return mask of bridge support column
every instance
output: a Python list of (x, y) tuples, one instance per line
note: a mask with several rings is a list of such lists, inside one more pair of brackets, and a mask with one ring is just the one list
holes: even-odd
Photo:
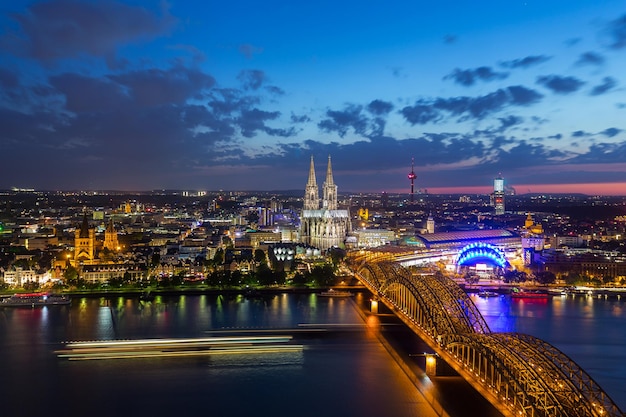
[(372, 314), (378, 314), (378, 306), (379, 300), (375, 297), (370, 300), (371, 304), (370, 309)]
[(430, 377), (438, 375), (437, 374), (437, 355), (435, 354), (425, 354), (425, 363), (426, 361), (425, 371), (426, 375)]

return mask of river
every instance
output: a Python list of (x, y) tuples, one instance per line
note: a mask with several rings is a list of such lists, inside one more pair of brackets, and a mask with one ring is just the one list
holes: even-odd
[[(138, 415), (161, 416), (209, 414), (219, 416), (399, 416), (430, 415), (429, 407), (372, 332), (367, 330), (357, 307), (367, 305), (368, 294), (360, 293), (352, 299), (323, 298), (315, 294), (283, 294), (250, 299), (240, 296), (194, 295), (160, 296), (150, 303), (131, 297), (94, 298), (74, 298), (71, 306), (59, 307), (0, 309), (0, 405), (7, 416), (78, 415), (101, 416), (125, 416)], [(507, 297), (483, 299), (475, 297), (475, 301), (493, 331), (516, 331), (537, 336), (555, 345), (575, 360), (603, 387), (622, 409), (626, 409), (626, 301), (583, 298), (554, 298), (544, 302), (512, 300)], [(55, 354), (71, 341), (135, 339), (220, 337), (237, 335), (244, 331), (257, 330), (261, 335), (291, 334), (294, 350), (271, 352), (202, 356), (76, 361), (60, 358)], [(318, 327), (324, 331), (308, 331)]]

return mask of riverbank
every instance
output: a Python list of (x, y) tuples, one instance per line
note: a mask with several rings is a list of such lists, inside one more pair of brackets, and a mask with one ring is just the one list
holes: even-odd
[(617, 298), (626, 297), (626, 287), (600, 287), (578, 286), (539, 285), (523, 283), (493, 283), (495, 282), (472, 284), (462, 283), (456, 282), (466, 293), (493, 292), (500, 294), (509, 294), (515, 291), (520, 290), (535, 292), (541, 292), (556, 296), (562, 295), (581, 296), (592, 296), (605, 297), (609, 298), (613, 297)]
[[(332, 288), (347, 291), (361, 291), (366, 290), (366, 286), (358, 285), (316, 286), (282, 286), (260, 287), (218, 288), (201, 285), (188, 285), (177, 287), (170, 287), (122, 288), (58, 290), (16, 291), (7, 290), (0, 292), (0, 298), (8, 297), (18, 293), (47, 292), (58, 293), (72, 297), (97, 297), (120, 296), (134, 297), (151, 296), (194, 295), (201, 294), (220, 295), (243, 295), (249, 297), (287, 293), (297, 294), (302, 293), (318, 293)], [(456, 283), (467, 293), (472, 294), (486, 291), (504, 295), (510, 294), (516, 288), (536, 292), (543, 292), (553, 296), (586, 296), (621, 299), (626, 296), (626, 287), (603, 287), (539, 285), (500, 283), (487, 283), (469, 284), (461, 282)]]
[[(152, 287), (140, 288), (101, 289), (87, 290), (49, 290), (41, 290), (35, 292), (47, 292), (63, 294), (73, 298), (76, 297), (104, 297), (117, 296), (140, 297), (148, 295), (153, 296), (196, 295), (206, 294), (211, 295), (243, 295), (249, 297), (287, 293), (299, 294), (318, 293), (327, 290), (332, 287), (322, 286), (318, 287), (300, 286), (260, 287), (224, 288), (217, 288), (201, 286), (153, 288)], [(331, 286), (335, 289), (358, 291), (364, 290), (366, 288), (360, 285), (348, 286), (343, 285), (341, 286)], [(8, 297), (17, 293), (31, 293), (36, 291), (5, 291), (0, 293), (0, 297)]]

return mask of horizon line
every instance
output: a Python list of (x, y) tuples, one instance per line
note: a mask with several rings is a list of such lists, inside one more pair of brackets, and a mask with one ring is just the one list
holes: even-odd
[[(204, 192), (213, 194), (226, 193), (300, 193), (300, 189), (249, 190), (223, 189), (211, 190), (207, 189), (187, 188), (171, 188), (143, 190), (103, 189), (45, 189), (21, 188), (13, 187), (15, 188), (0, 190), (0, 193), (89, 193), (99, 194), (101, 193), (132, 194), (163, 193)], [(508, 197), (541, 195), (564, 196), (609, 197), (626, 197), (626, 192), (619, 194), (586, 193), (581, 191), (535, 191), (529, 190), (529, 192), (524, 193), (504, 194)], [(414, 197), (456, 195), (461, 196), (466, 195), (485, 196), (489, 196), (492, 192), (465, 189), (464, 191), (455, 187), (438, 187), (431, 189), (436, 192), (429, 191), (418, 193), (414, 193)], [(370, 194), (376, 194), (380, 195), (384, 194), (410, 197), (411, 193), (406, 191), (392, 190), (388, 191), (384, 190), (382, 191), (339, 191), (338, 194), (343, 195)], [(203, 197), (196, 195), (191, 195), (188, 197)], [(451, 191), (445, 191), (449, 188)]]

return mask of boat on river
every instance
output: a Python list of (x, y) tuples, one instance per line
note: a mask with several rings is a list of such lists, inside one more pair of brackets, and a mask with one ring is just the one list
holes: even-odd
[(499, 297), (500, 295), (499, 293), (492, 291), (482, 290), (478, 292), (478, 296), (482, 298)]
[(67, 305), (71, 304), (71, 299), (65, 295), (43, 292), (36, 293), (18, 293), (11, 296), (0, 301), (0, 307), (35, 307), (44, 306)]
[(347, 291), (336, 290), (331, 288), (331, 289), (322, 292), (318, 295), (325, 297), (333, 297), (340, 298), (351, 297), (353, 294), (351, 292)]
[(519, 290), (511, 293), (511, 298), (520, 299), (548, 299), (551, 295), (546, 292), (535, 291), (525, 290)]

